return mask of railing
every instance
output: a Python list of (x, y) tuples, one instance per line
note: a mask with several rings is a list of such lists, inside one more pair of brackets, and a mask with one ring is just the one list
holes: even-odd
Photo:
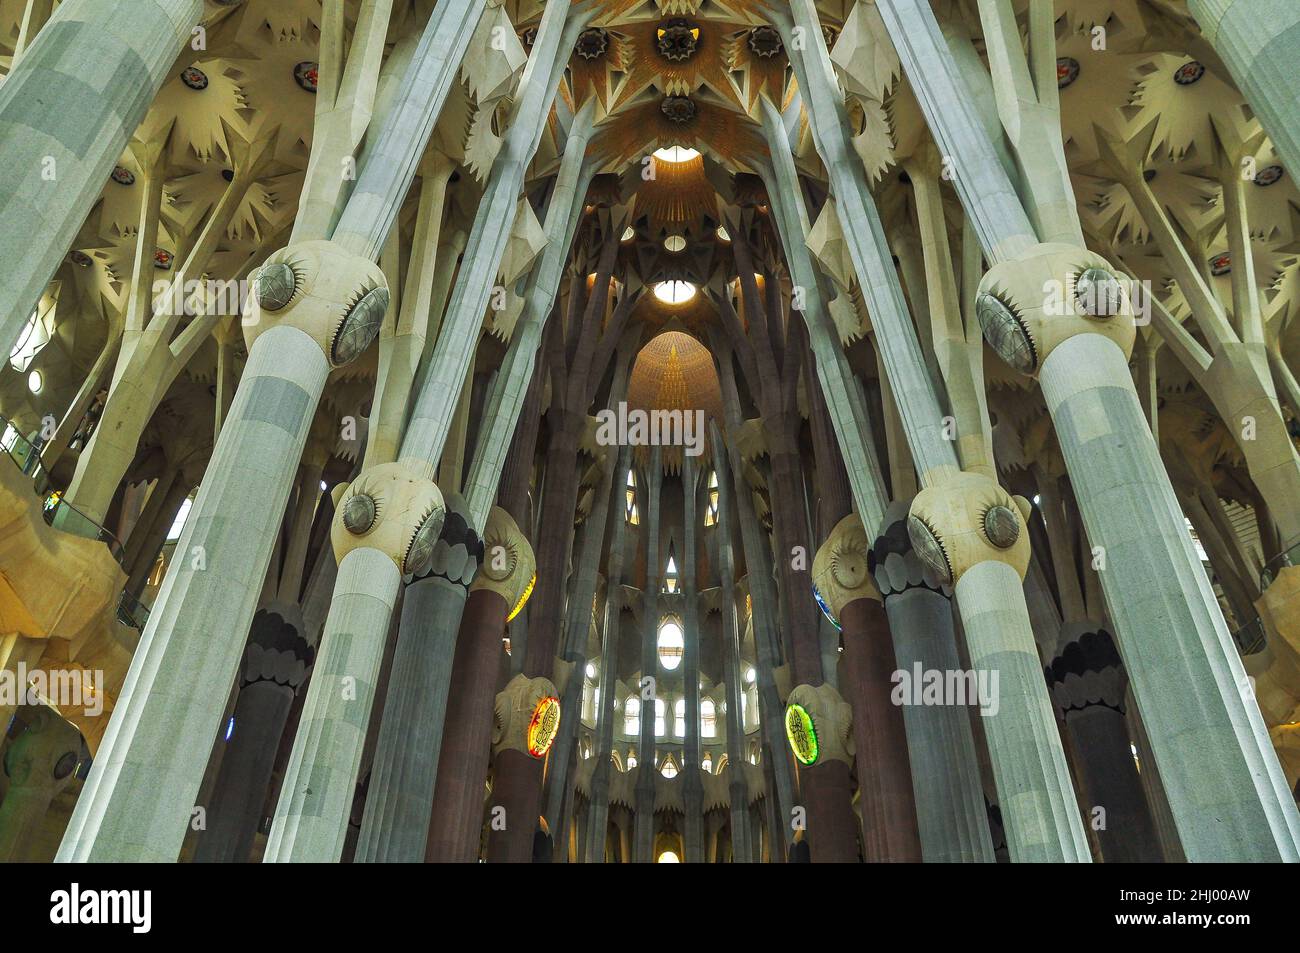
[(123, 590), (119, 603), (117, 613), (118, 619), (124, 624), (135, 628), (143, 632), (151, 610), (127, 590)]
[(1300, 540), (1297, 540), (1267, 563), (1261, 571), (1260, 582), (1260, 590), (1262, 591), (1270, 586), (1282, 568), (1300, 566)]
[(36, 495), (43, 496), (49, 492), (51, 481), (40, 459), (40, 449), (25, 438), (13, 423), (0, 415), (0, 446), (22, 473), (32, 478)]
[(43, 498), (42, 513), (45, 522), (57, 529), (80, 537), (100, 540), (107, 545), (115, 560), (121, 565), (124, 557), (124, 550), (119, 540), (108, 530), (62, 499), (62, 491), (51, 490), (52, 482), (40, 459), (40, 448), (24, 437), (12, 422), (0, 415), (0, 447), (16, 466), (32, 480), (35, 494)]
[(1266, 642), (1266, 636), (1262, 619), (1258, 618), (1233, 632), (1232, 636), (1242, 656), (1254, 654), (1262, 650)]

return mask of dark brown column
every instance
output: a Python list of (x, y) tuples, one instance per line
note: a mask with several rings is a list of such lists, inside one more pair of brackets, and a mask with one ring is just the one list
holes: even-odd
[(863, 836), (863, 851), (866, 862), (921, 862), (921, 851), (913, 795), (911, 769), (902, 708), (891, 703), (892, 675), (897, 668), (888, 620), (882, 604), (870, 598), (853, 600), (843, 607), (840, 618), (844, 647), (840, 664), (840, 683), (844, 697), (852, 707)]
[(850, 794), (851, 789), (849, 765), (839, 759), (823, 761), (810, 767), (800, 766), (799, 775), (803, 804), (807, 812), (808, 826), (806, 835), (811, 851), (812, 861), (816, 863), (855, 863), (859, 861), (857, 825), (853, 812)]
[(457, 640), (426, 853), (427, 862), (474, 862), (478, 859), (486, 779), (491, 750), (491, 736), (497, 679), (506, 616), (509, 608), (500, 594), (488, 590), (474, 590), (469, 594)]

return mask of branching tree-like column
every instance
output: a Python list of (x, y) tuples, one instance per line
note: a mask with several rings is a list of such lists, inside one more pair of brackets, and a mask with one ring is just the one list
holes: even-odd
[[(726, 720), (732, 863), (750, 863), (754, 860), (748, 811), (749, 795), (744, 770), (746, 764), (741, 706), (739, 633), (736, 622), (736, 598), (731, 521), (734, 515), (731, 476), (726, 461), (724, 444), (716, 422), (710, 422), (710, 434), (719, 488), (717, 535), (721, 606), (723, 679), (726, 696)], [(832, 811), (836, 804), (818, 804), (817, 816), (825, 819), (817, 829), (819, 837), (848, 835), (853, 842), (851, 826), (846, 833), (842, 824), (833, 823), (840, 818)], [(851, 808), (846, 800), (843, 806), (853, 824)], [(647, 710), (643, 704), (642, 719), (647, 717)], [(844, 769), (846, 783), (848, 766), (845, 762)]]
[[(617, 717), (616, 696), (623, 590), (623, 570), (627, 520), (621, 503), (625, 488), (616, 483), (611, 508), (616, 517), (610, 535), (610, 546), (607, 564), (606, 599), (600, 667), (601, 692), (597, 718), (597, 738), (587, 826), (587, 840), (584, 858), (586, 863), (604, 863), (606, 856), (606, 838), (609, 819), (609, 794), (614, 722)], [(631, 464), (631, 444), (625, 444), (620, 448), (615, 474), (626, 474)]]
[[(828, 169), (835, 208), (875, 329), (880, 352), (924, 489), (913, 500), (908, 528), (917, 548), (939, 577), (954, 584), (973, 666), (999, 675), (998, 709), (986, 721), (1013, 859), (1088, 861), (1088, 850), (1039, 662), (1021, 586), (1030, 553), (1023, 522), (1029, 503), (1014, 498), (987, 475), (961, 471), (935, 398), (861, 164), (848, 148), (844, 109), (812, 2), (795, 0), (793, 25), (782, 11), (774, 11), (803, 93), (817, 149)], [(793, 44), (793, 26), (801, 27), (800, 43)]]
[(456, 688), (448, 698), (425, 855), (429, 861), (470, 863), (478, 860), (483, 816), (484, 786), (493, 743), (497, 733), (493, 709), (505, 626), (510, 613), (521, 604), (535, 581), (536, 565), (528, 541), (510, 514), (500, 506), (491, 508), (483, 536), (485, 554), (505, 553), (505, 563), (496, 562), (489, 556), (471, 588), (458, 636), (452, 666)]
[(0, 163), (11, 175), (0, 198), (0, 255), (7, 264), (0, 278), (0, 351), (9, 354), (121, 155), (203, 13), (202, 0), (70, 0), (61, 5), (14, 64), (0, 87)]
[(684, 639), (683, 670), (686, 728), (683, 747), (683, 799), (685, 812), (683, 838), (686, 863), (702, 863), (704, 859), (703, 810), (703, 791), (701, 775), (700, 733), (700, 635), (696, 548), (699, 538), (697, 527), (697, 474), (695, 458), (684, 452), (681, 473), (684, 524), (680, 571), (683, 612), (683, 635)]
[[(661, 445), (653, 445), (645, 472), (642, 535), (645, 541), (646, 570), (641, 602), (641, 680), (637, 688), (641, 702), (640, 732), (634, 811), (634, 863), (652, 863), (653, 859), (656, 759), (657, 707), (662, 703), (659, 696), (657, 639), (661, 569), (659, 547), (663, 477)], [(665, 711), (665, 724), (673, 713)]]
[[(986, 339), (1005, 361), (1040, 382), (1070, 474), (1088, 538), (1105, 558), (1102, 583), (1131, 681), (1189, 860), (1292, 860), (1300, 858), (1300, 821), (1255, 702), (1245, 694), (1246, 675), (1191, 541), (1126, 366), (1134, 335), (1127, 291), (1110, 262), (1074, 244), (1043, 244), (994, 151), (929, 6), (916, 0), (881, 0), (878, 6), (942, 153), (954, 159), (956, 188), (992, 265), (981, 283), (978, 308)], [(1052, 24), (1031, 23), (1030, 44), (1035, 64), (1054, 62)], [(1043, 81), (1040, 68), (1034, 93), (1020, 80), (1019, 93), (1054, 98), (1056, 85)], [(1030, 205), (1047, 198), (1040, 185), (1027, 181)], [(1029, 151), (1018, 156), (1024, 164), (1050, 161), (1050, 157)]]
[[(391, 611), (400, 578), (428, 571), (445, 521), (442, 494), (431, 478), (453, 426), (455, 410), (484, 313), (516, 214), (533, 215), (530, 206), (517, 200), (526, 167), (538, 147), (557, 90), (570, 33), (584, 21), (568, 19), (568, 6), (547, 7), (518, 90), (510, 125), (489, 177), (436, 347), (420, 378), (419, 392), (397, 461), (365, 470), (344, 495), (332, 534), (340, 572), (317, 666), (268, 842), (266, 861), (336, 860), (341, 850), (374, 690), (373, 673), (377, 671), (389, 622), (381, 607), (365, 604), (371, 592)], [(383, 192), (366, 187), (369, 169), (406, 169), (408, 186), (417, 159), (402, 151), (400, 138), (390, 142), (381, 136), (338, 226), (340, 234), (365, 234), (365, 221), (392, 222), (397, 210), (382, 202)], [(368, 566), (376, 573), (371, 591), (350, 592), (349, 559), (357, 569)], [(426, 113), (405, 109), (400, 101), (388, 120), (417, 123)], [(355, 692), (337, 692), (331, 681), (355, 679)], [(418, 50), (412, 67), (423, 64)], [(329, 783), (316, 780), (324, 770)]]
[[(384, 196), (378, 207), (366, 201), (362, 229), (355, 225), (362, 207), (349, 204), (337, 229), (348, 241), (303, 240), (273, 254), (259, 272), (244, 330), (250, 354), (242, 380), (170, 568), (152, 612), (99, 753), (59, 852), (58, 860), (175, 860), (240, 656), (243, 632), (247, 632), (309, 426), (330, 369), (350, 363), (375, 339), (387, 308), (388, 288), (375, 260), (409, 187), (430, 130), (454, 79), (484, 0), (452, 0), (434, 9), (389, 122), (376, 139), (375, 149), (390, 159), (364, 164), (355, 196)], [(376, 601), (391, 609), (399, 576), (393, 561), (371, 550), (339, 570), (338, 620), (354, 624), (378, 619)], [(416, 493), (409, 480), (382, 479), (385, 488), (401, 497), (394, 508), (393, 517), (416, 520), (407, 533), (393, 527), (389, 541), (403, 557), (419, 532), (435, 538), (441, 526), (441, 498), (431, 481)], [(366, 693), (363, 665), (346, 672)], [(431, 539), (414, 554), (418, 564), (431, 549)], [(344, 644), (336, 660), (345, 664), (351, 650)], [(362, 515), (353, 507), (351, 522), (357, 526)]]
[[(737, 482), (735, 496), (751, 600), (761, 725), (767, 754), (771, 760), (776, 818), (771, 832), (773, 843), (771, 854), (775, 862), (785, 862), (798, 800), (789, 745), (784, 736), (784, 707), (776, 682), (776, 670), (781, 662), (778, 614), (770, 543), (755, 513), (752, 496), (747, 486)], [(720, 370), (720, 387), (728, 431), (738, 430), (742, 423), (740, 401), (733, 368), (732, 338), (717, 332), (711, 339)], [(742, 460), (734, 440), (726, 458), (714, 460), (715, 475), (721, 465), (729, 465), (731, 473), (743, 473)]]
[[(970, 719), (964, 705), (905, 705), (903, 711), (908, 740), (919, 836), (924, 861), (993, 863), (994, 858)], [(960, 670), (949, 589), (917, 555), (907, 531), (908, 501), (891, 504), (871, 549), (869, 565), (890, 620), (898, 669), (914, 677), (916, 669), (944, 672)]]

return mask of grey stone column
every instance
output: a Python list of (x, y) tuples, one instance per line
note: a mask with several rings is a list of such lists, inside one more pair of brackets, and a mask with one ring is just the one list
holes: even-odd
[(173, 862), (178, 854), (243, 647), (242, 633), (249, 631), (254, 609), (328, 365), (319, 345), (302, 330), (281, 326), (262, 333), (251, 350), (243, 379), (137, 650), (111, 720), (56, 859)]
[(339, 564), (333, 600), (318, 656), (264, 855), (264, 862), (337, 862), (341, 856), (383, 648), (400, 583), (399, 571), (391, 559), (373, 548), (359, 548), (348, 553)]
[[(622, 603), (623, 570), (626, 522), (622, 507), (614, 506), (615, 521), (610, 534), (604, 629), (600, 673), (601, 694), (597, 720), (596, 764), (593, 773), (585, 859), (587, 863), (604, 863), (609, 813), (609, 793), (614, 723), (617, 713), (615, 709)], [(631, 446), (625, 445), (620, 448), (615, 474), (626, 474), (631, 460)]]
[(420, 862), (424, 859), (457, 635), (471, 584), (483, 555), (483, 542), (468, 520), (468, 508), (458, 493), (446, 497), (447, 511), (441, 535), (435, 545), (430, 572), (407, 586), (403, 596), (400, 626), (370, 777), (364, 815), (354, 857), (355, 862)]
[(1245, 694), (1249, 682), (1192, 542), (1135, 393), (1123, 353), (1114, 343), (1094, 334), (1080, 334), (1059, 345), (1044, 362), (1040, 382), (1072, 480), (1088, 540), (1102, 548), (1106, 568), (1098, 572), (1124, 655), (1126, 667), (1188, 860), (1300, 860), (1300, 819), (1256, 702)]
[(734, 556), (732, 546), (732, 497), (731, 476), (724, 457), (726, 450), (716, 423), (710, 421), (710, 435), (719, 488), (718, 523), (718, 566), (721, 595), (722, 652), (726, 698), (726, 720), (732, 850), (734, 863), (750, 863), (753, 859), (748, 818), (748, 790), (743, 767), (745, 763), (743, 723), (741, 719), (739, 637), (736, 616), (735, 599)]
[(1000, 684), (992, 693), (995, 709), (983, 718), (990, 749), (1009, 851), (1016, 862), (1086, 861), (1090, 858), (1054, 716), (1041, 681), (1041, 669), (1033, 637), (1007, 639), (1007, 633), (1031, 632), (1020, 577), (1007, 564), (990, 561), (975, 564), (958, 581), (954, 590), (962, 611), (962, 620), (972, 667), (976, 672), (996, 673)]
[(196, 862), (247, 862), (260, 822), (283, 733), (297, 691), (305, 682), (316, 654), (301, 634), (303, 627), (300, 615), (284, 607), (273, 607), (256, 613), (242, 662), (241, 683), (234, 709), (234, 732), (227, 743), (215, 783), (208, 797), (207, 827), (199, 839), (194, 856)]
[(1300, 56), (1300, 6), (1288, 0), (1188, 0), (1188, 9), (1226, 66), (1289, 169), (1300, 170), (1300, 96), (1297, 92), (1295, 65)]
[[(926, 496), (949, 507), (945, 519), (952, 519), (964, 494), (997, 492), (997, 486), (984, 485), (975, 474), (961, 474), (953, 445), (942, 432), (944, 418), (930, 382), (862, 165), (847, 144), (845, 110), (812, 0), (792, 0), (793, 19), (809, 39), (803, 52), (792, 51), (792, 62), (806, 103), (816, 146), (828, 170), (845, 241), (877, 332), (876, 341)], [(998, 766), (999, 792), (1014, 859), (1088, 860), (1086, 844), (1045, 687), (1028, 675), (1039, 667), (1022, 588), (1011, 565), (993, 556), (991, 544), (966, 554), (971, 564), (954, 587), (968, 639), (980, 642), (979, 652), (971, 643), (971, 655), (999, 666), (1006, 704), (990, 726), (990, 754)], [(978, 530), (965, 524), (971, 510), (944, 530), (959, 538), (982, 539)], [(780, 22), (786, 39), (791, 39), (789, 21)]]
[[(775, 823), (771, 833), (774, 846), (772, 853), (775, 862), (785, 862), (791, 834), (792, 813), (797, 801), (790, 748), (784, 734), (784, 705), (775, 681), (775, 672), (780, 663), (780, 650), (777, 626), (777, 606), (770, 544), (755, 512), (752, 497), (746, 488), (737, 485), (735, 501), (747, 571), (752, 608), (761, 727), (766, 754), (771, 758)], [(741, 422), (740, 404), (729, 350), (719, 347), (721, 391), (728, 427), (738, 427)], [(723, 473), (729, 465), (731, 472), (741, 472), (739, 453), (733, 448), (725, 455), (715, 451), (714, 466), (721, 487)], [(716, 538), (721, 540), (720, 527), (715, 527)]]
[(3, 769), (9, 783), (0, 805), (0, 862), (16, 862), (35, 859), (28, 856), (30, 844), (42, 825), (53, 799), (68, 786), (85, 752), (84, 744), (76, 727), (62, 717), (53, 708), (24, 706), (18, 710), (26, 725), (4, 750)]
[[(1253, 699), (1244, 697), (1245, 675), (1202, 567), (1191, 546), (1184, 521), (1138, 401), (1123, 351), (1099, 331), (1078, 333), (1053, 348), (1035, 369), (1056, 429), (1090, 543), (1102, 553), (1108, 568), (1100, 572), (1102, 587), (1189, 860), (1300, 860), (1300, 819)], [(975, 104), (960, 81), (930, 6), (918, 0), (880, 0), (879, 7), (941, 150), (958, 158), (957, 189), (990, 261), (1005, 262), (1028, 250), (1034, 241), (1005, 171), (991, 157), (991, 144), (971, 120)]]
[[(953, 705), (904, 705), (903, 712), (913, 779), (913, 791), (924, 862), (969, 862), (990, 863), (994, 860), (973, 734), (966, 709)], [(944, 672), (960, 670), (951, 604), (941, 585), (917, 558), (906, 530), (907, 502), (895, 502), (887, 509), (884, 524), (872, 547), (870, 569), (882, 595), (900, 671), (914, 673), (916, 669)]]
[[(662, 463), (662, 448), (656, 444), (651, 450), (645, 481), (646, 490), (642, 531), (646, 541), (646, 564), (645, 587), (642, 594), (641, 684), (638, 688), (641, 700), (640, 732), (635, 800), (634, 837), (634, 860), (638, 863), (652, 863), (653, 856), (656, 762), (656, 710), (660, 700), (658, 671), (657, 636), (659, 616), (659, 593), (662, 568), (659, 563), (659, 537), (661, 517)], [(646, 679), (652, 679), (652, 690), (647, 698)], [(665, 723), (672, 717), (665, 701)]]
[[(273, 259), (279, 270), (318, 269), (312, 294), (282, 301), (283, 277), (274, 273), (255, 299), (259, 307), (244, 334), (255, 334), (245, 371), (177, 550), (185, 556), (174, 560), (152, 612), (98, 756), (58, 854), (57, 860), (175, 860), (242, 648), (229, 632), (247, 632), (305, 440), (332, 360), (345, 364), (357, 355), (336, 349), (333, 334), (354, 318), (354, 343), (376, 333), (388, 300), (381, 275), (366, 256), (348, 256), (345, 242), (316, 242), (277, 252)], [(447, 50), (423, 44), (407, 71), (406, 88), (420, 91), (419, 108), (437, 116), (456, 76), (439, 59)], [(356, 191), (368, 194), (371, 180), (388, 182), (385, 202), (400, 207), (417, 165), (412, 157), (395, 177), (388, 167), (365, 167)], [(466, 4), (439, 4), (426, 27), (424, 39), (441, 30), (467, 28), (448, 14), (466, 14)], [(401, 142), (411, 157), (422, 155), (428, 140), (408, 130)], [(363, 230), (351, 235), (359, 247), (380, 247), (386, 236)], [(374, 619), (380, 630), (367, 636), (372, 643), (387, 633), (388, 624)], [(389, 116), (389, 126), (402, 122), (400, 109)], [(420, 78), (422, 73), (441, 77), (432, 86)], [(377, 209), (371, 225), (386, 218)], [(372, 580), (382, 588), (384, 576)]]
[(7, 355), (21, 334), (42, 293), (67, 252), (117, 162), (203, 12), (202, 0), (65, 0), (0, 86), (0, 168), (7, 170), (5, 187), (0, 192), (0, 257), (6, 264), (0, 275), (0, 346)]
[(704, 863), (703, 806), (703, 788), (701, 776), (700, 713), (700, 633), (698, 602), (696, 547), (698, 543), (697, 515), (697, 471), (694, 457), (684, 453), (681, 473), (684, 527), (679, 573), (683, 605), (685, 728), (683, 766), (683, 804), (685, 812), (683, 838), (685, 855), (683, 859), (688, 863)]

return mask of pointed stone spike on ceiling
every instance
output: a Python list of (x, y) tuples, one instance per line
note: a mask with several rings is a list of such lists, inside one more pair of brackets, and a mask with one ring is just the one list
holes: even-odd
[(510, 94), (527, 61), (527, 54), (504, 8), (500, 6), (489, 6), (480, 20), (469, 45), (472, 55), (466, 57), (461, 69), (461, 76), (478, 104), (494, 102)]
[(831, 61), (835, 66), (841, 82), (850, 93), (881, 100), (900, 75), (900, 62), (874, 2), (860, 0), (849, 14), (830, 54)]
[(525, 198), (518, 202), (515, 220), (503, 256), (499, 276), (502, 284), (509, 287), (525, 274), (547, 243), (547, 237), (530, 204)]
[(833, 199), (828, 198), (817, 220), (808, 232), (807, 244), (827, 275), (837, 286), (845, 291), (849, 289), (853, 272), (847, 245), (844, 238)]

